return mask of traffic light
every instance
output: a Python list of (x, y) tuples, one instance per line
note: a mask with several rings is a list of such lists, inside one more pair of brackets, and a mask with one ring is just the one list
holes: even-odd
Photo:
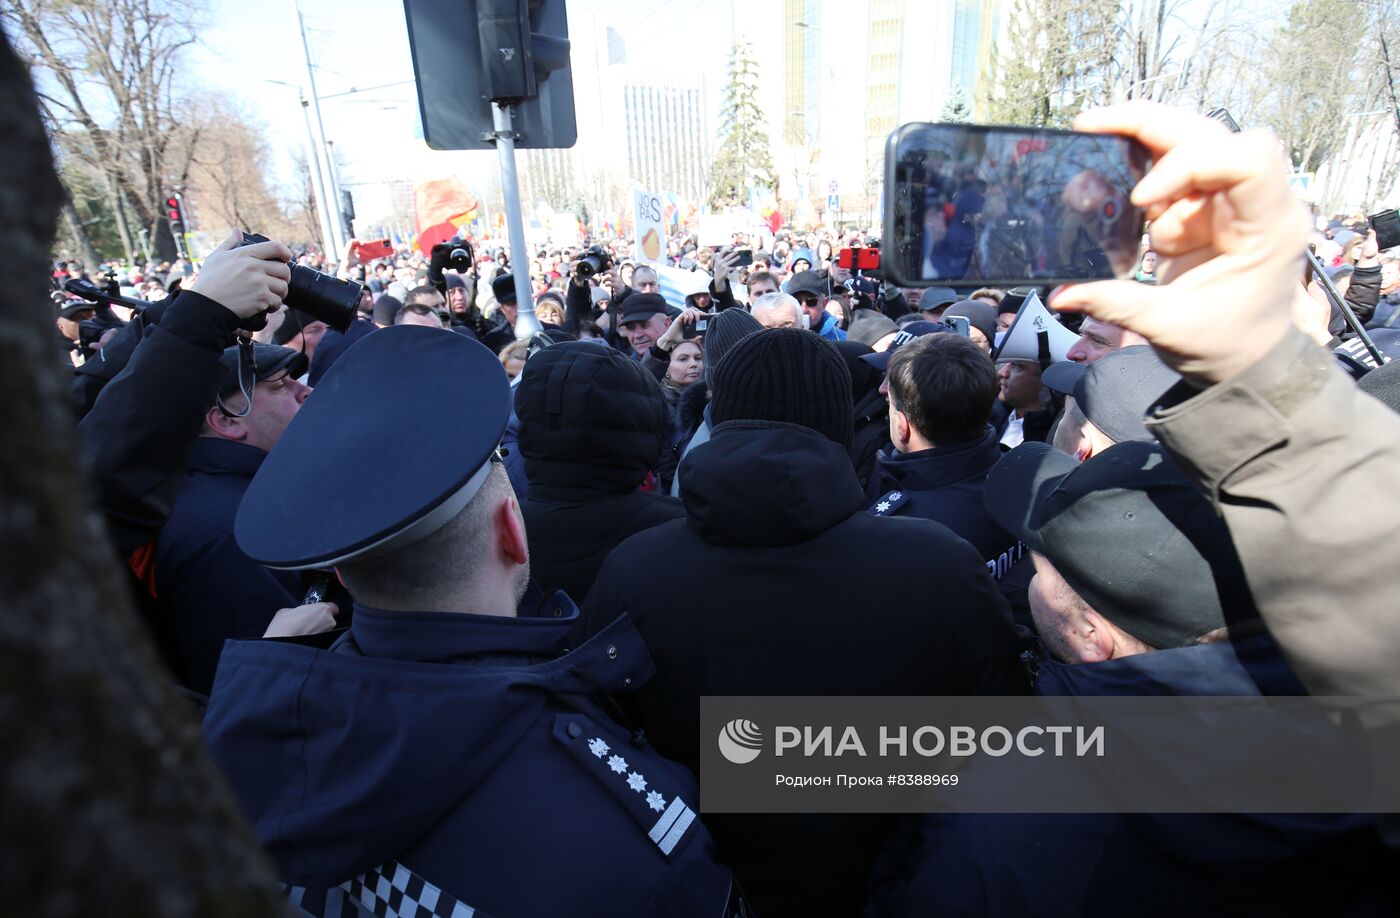
[(183, 205), (183, 198), (179, 192), (172, 192), (165, 201), (165, 215), (168, 220), (172, 237), (175, 243), (175, 249), (177, 256), (182, 258), (186, 257), (186, 222)]
[(184, 220), (182, 200), (177, 194), (172, 194), (166, 201), (166, 209), (172, 233), (178, 239), (184, 234)]
[(494, 149), (492, 100), (513, 105), (512, 124), (517, 149), (573, 147), (577, 136), (565, 0), (404, 0), (424, 137), (431, 149)]

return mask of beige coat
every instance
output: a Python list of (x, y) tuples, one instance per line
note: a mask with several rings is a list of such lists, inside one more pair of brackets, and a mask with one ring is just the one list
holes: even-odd
[(1156, 412), (1147, 425), (1173, 455), (1206, 489), (1231, 530), (1258, 608), (1298, 674), (1314, 695), (1345, 695), (1370, 727), (1400, 724), (1400, 502), (1400, 416), (1359, 390), (1325, 350), (1293, 331), (1264, 359), (1237, 377)]

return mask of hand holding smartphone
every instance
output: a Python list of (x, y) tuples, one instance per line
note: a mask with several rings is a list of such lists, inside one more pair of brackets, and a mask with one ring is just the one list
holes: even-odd
[(883, 274), (899, 286), (920, 287), (961, 283), (992, 286), (1045, 285), (1126, 276), (1135, 265), (1145, 216), (1128, 198), (1151, 164), (1143, 144), (1131, 137), (1047, 129), (951, 124), (912, 123), (896, 129), (887, 141)]

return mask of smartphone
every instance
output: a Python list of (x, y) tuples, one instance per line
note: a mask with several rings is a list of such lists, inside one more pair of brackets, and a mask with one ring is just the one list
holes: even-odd
[(956, 334), (966, 337), (970, 337), (970, 324), (968, 318), (961, 316), (954, 316), (952, 317), (944, 317), (942, 320), (943, 324), (949, 328)]
[(859, 247), (857, 248), (843, 248), (838, 253), (838, 267), (848, 270), (877, 271), (880, 267), (880, 250), (872, 247)]
[(689, 340), (704, 335), (707, 330), (709, 321), (712, 316), (711, 314), (705, 314), (698, 317), (695, 322), (687, 325), (683, 328), (682, 335), (683, 340)]
[(389, 258), (393, 256), (393, 249), (390, 240), (386, 238), (381, 240), (359, 243), (356, 249), (357, 256), (362, 263), (367, 263), (372, 260), (382, 258)]
[(1400, 245), (1400, 214), (1395, 208), (1372, 215), (1368, 218), (1371, 226), (1376, 232), (1378, 248), (1383, 251)]
[(1219, 107), (1207, 113), (1206, 117), (1218, 121), (1224, 125), (1233, 133), (1241, 133), (1241, 128), (1225, 107)]
[(1151, 167), (1148, 151), (1134, 138), (1048, 129), (958, 124), (909, 123), (896, 129), (887, 140), (882, 272), (886, 279), (905, 287), (962, 284), (995, 286), (1048, 285), (1129, 275), (1136, 263), (1145, 214), (1128, 200), (1131, 191)]
[(735, 267), (745, 267), (753, 265), (753, 250), (749, 247), (736, 250), (737, 259), (735, 263)]

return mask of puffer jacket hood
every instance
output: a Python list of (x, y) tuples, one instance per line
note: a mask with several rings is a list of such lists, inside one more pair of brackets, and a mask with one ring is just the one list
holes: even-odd
[(681, 493), (690, 525), (708, 542), (727, 545), (772, 546), (790, 545), (808, 541), (864, 507), (864, 496), (844, 447), (814, 431), (797, 425), (763, 421), (733, 420), (714, 426), (711, 439), (688, 454), (681, 464)]
[(545, 349), (529, 359), (515, 394), (515, 408), (520, 421), (518, 443), (530, 486), (626, 493), (639, 487), (666, 445), (670, 416), (658, 381), (645, 368), (618, 351), (587, 342), (564, 342)]

